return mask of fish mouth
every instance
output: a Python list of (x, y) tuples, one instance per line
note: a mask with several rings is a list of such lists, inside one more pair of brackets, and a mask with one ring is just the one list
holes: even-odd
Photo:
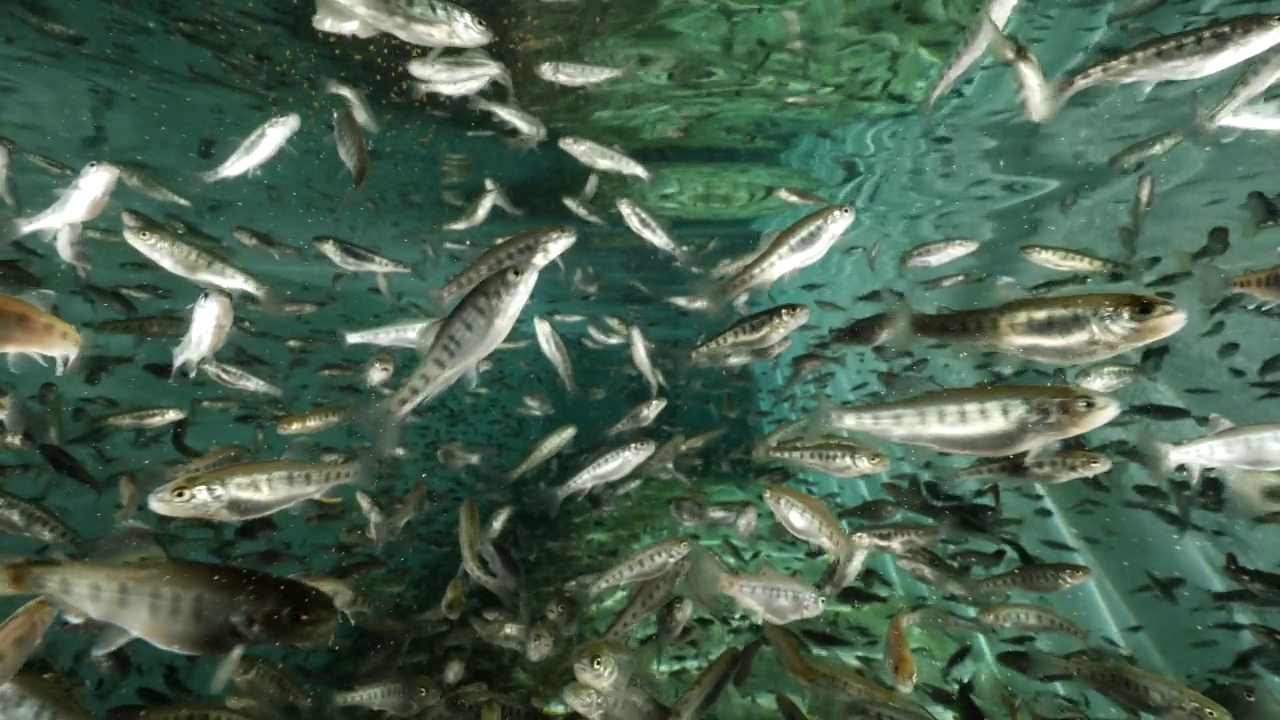
[(1172, 307), (1160, 317), (1149, 320), (1139, 325), (1135, 335), (1143, 339), (1147, 342), (1154, 342), (1168, 337), (1178, 332), (1187, 324), (1189, 317), (1187, 311), (1176, 307)]

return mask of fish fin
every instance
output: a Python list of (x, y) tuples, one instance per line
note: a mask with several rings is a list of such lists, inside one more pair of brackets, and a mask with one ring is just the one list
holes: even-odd
[(8, 356), (7, 364), (10, 371), (16, 374), (20, 374), (24, 372), (32, 371), (39, 367), (47, 367), (47, 363), (43, 359), (36, 355), (28, 353), (14, 352), (10, 352)]
[(1210, 435), (1219, 433), (1232, 428), (1236, 427), (1235, 423), (1223, 416), (1215, 413), (1210, 415), (1209, 422), (1209, 433)]
[(517, 217), (523, 216), (525, 212), (514, 206), (514, 205), (501, 187), (494, 181), (489, 178), (485, 178), (485, 183), (486, 189), (494, 193), (494, 205), (511, 215)]
[(46, 313), (53, 314), (56, 295), (55, 291), (44, 289), (39, 289), (26, 292), (18, 295), (19, 298)]
[(1166, 479), (1172, 472), (1175, 467), (1171, 459), (1173, 445), (1156, 440), (1153, 436), (1145, 433), (1140, 439), (1137, 448), (1145, 466), (1154, 479)]
[(245, 645), (237, 645), (219, 662), (210, 683), (210, 692), (214, 694), (220, 694), (234, 675), (243, 657), (246, 648)]
[(600, 178), (598, 173), (592, 172), (585, 182), (584, 187), (579, 197), (583, 202), (590, 201), (594, 196), (598, 188)]
[(1177, 251), (1168, 253), (1175, 273), (1191, 272), (1195, 285), (1199, 286), (1201, 303), (1205, 305), (1213, 305), (1230, 292), (1230, 276), (1226, 271), (1210, 262), (1202, 262), (1195, 259), (1193, 253), (1184, 251)]
[(464, 381), (466, 382), (466, 389), (469, 391), (474, 391), (478, 386), (479, 382), (479, 378), (477, 366), (473, 364), (467, 368), (463, 374)]
[(85, 367), (85, 359), (92, 354), (92, 350), (99, 339), (93, 331), (83, 328), (79, 333), (80, 339), (79, 346), (74, 354), (57, 357), (58, 374), (69, 376), (80, 375)]
[(314, 498), (315, 501), (323, 504), (332, 505), (339, 505), (343, 502), (341, 498), (337, 498), (325, 496), (319, 496)]
[(689, 555), (690, 561), (686, 577), (689, 586), (690, 596), (696, 603), (713, 612), (717, 610), (717, 599), (721, 594), (721, 584), (729, 572), (722, 562), (712, 551), (701, 545), (697, 545)]
[(818, 588), (824, 595), (830, 595), (836, 593), (853, 584), (861, 573), (870, 554), (870, 549), (851, 543), (847, 543), (847, 547), (841, 555), (834, 559), (828, 571), (824, 582), (819, 583)]
[(385, 457), (393, 455), (399, 446), (402, 420), (396, 418), (392, 410), (392, 397), (387, 397), (376, 401), (353, 414), (353, 423), (357, 430), (373, 444), (374, 457)]
[(834, 408), (830, 396), (820, 394), (817, 398), (818, 405), (803, 426), (802, 438), (807, 442), (812, 442), (835, 433), (831, 421)]
[(376, 273), (376, 285), (378, 289), (385, 297), (389, 298), (393, 297), (390, 289), (388, 277), (386, 273)]
[(102, 657), (115, 651), (136, 638), (133, 634), (123, 628), (116, 626), (108, 626), (98, 636), (93, 643), (90, 651), (92, 657)]
[(568, 499), (572, 496), (566, 496), (562, 497), (555, 489), (546, 488), (545, 486), (541, 486), (541, 491), (546, 497), (548, 516), (553, 519), (557, 516), (560, 507), (564, 500)]

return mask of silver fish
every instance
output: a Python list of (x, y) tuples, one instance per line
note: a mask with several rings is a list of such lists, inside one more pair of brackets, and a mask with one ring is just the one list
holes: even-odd
[(1012, 455), (1091, 431), (1113, 420), (1122, 411), (1118, 402), (1104, 396), (1092, 395), (1076, 388), (998, 386), (933, 391), (908, 400), (848, 408), (829, 408), (818, 411), (817, 420), (837, 429), (864, 433), (890, 441), (927, 447), (935, 450), (963, 455), (992, 456)]
[(536, 76), (544, 80), (566, 87), (580, 88), (593, 86), (621, 76), (625, 73), (625, 69), (579, 63), (565, 62), (542, 62), (537, 65), (534, 70)]
[(172, 379), (181, 374), (187, 378), (193, 378), (201, 362), (213, 356), (225, 343), (234, 320), (234, 314), (230, 297), (220, 291), (210, 290), (203, 293), (195, 302), (188, 330), (173, 353)]
[(565, 499), (584, 494), (593, 489), (623, 479), (655, 453), (657, 447), (656, 442), (645, 439), (631, 442), (603, 452), (562, 485), (556, 488), (551, 497), (549, 511), (553, 517), (558, 513), (559, 507)]
[(33, 216), (14, 220), (9, 235), (11, 239), (44, 230), (53, 230), (69, 224), (84, 223), (97, 217), (105, 207), (116, 185), (119, 175), (119, 168), (109, 163), (91, 162), (86, 165), (69, 188), (63, 191), (55, 203), (43, 211)]
[(375, 133), (379, 130), (377, 122), (363, 92), (352, 86), (330, 78), (322, 78), (320, 84), (322, 91), (326, 93), (336, 95), (345, 100), (353, 116), (362, 128), (368, 132)]
[(334, 110), (334, 138), (339, 157), (352, 176), (352, 192), (360, 190), (366, 181), (369, 169), (369, 156), (367, 144), (360, 124), (349, 107), (344, 106)]
[(992, 28), (998, 33), (1007, 23), (1019, 0), (988, 0), (967, 33), (961, 46), (930, 89), (925, 102), (926, 111), (931, 111), (937, 100), (947, 93), (972, 65), (983, 55), (992, 39)]
[(558, 141), (559, 147), (587, 167), (598, 172), (621, 174), (636, 177), (647, 182), (651, 179), (651, 172), (637, 161), (618, 151), (578, 136), (562, 136)]
[(535, 443), (524, 460), (507, 474), (507, 478), (511, 480), (517, 479), (548, 460), (566, 447), (576, 436), (578, 429), (576, 425), (568, 424), (555, 429)]
[(206, 182), (211, 183), (252, 173), (274, 157), (301, 127), (301, 118), (296, 112), (272, 117), (252, 132), (223, 163), (216, 168), (201, 174), (201, 178)]
[(552, 325), (544, 318), (539, 316), (534, 318), (535, 333), (539, 347), (544, 355), (552, 364), (569, 394), (576, 392), (572, 364), (563, 341)]
[(766, 290), (779, 278), (818, 262), (835, 244), (854, 222), (855, 212), (850, 205), (825, 207), (798, 220), (771, 240), (765, 249), (753, 258), (721, 286), (719, 294), (723, 301), (731, 301), (751, 290)]

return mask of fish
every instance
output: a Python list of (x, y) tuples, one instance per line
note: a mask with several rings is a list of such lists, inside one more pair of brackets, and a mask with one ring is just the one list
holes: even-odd
[(535, 333), (539, 347), (545, 357), (551, 362), (562, 382), (567, 393), (573, 395), (576, 391), (576, 384), (574, 380), (572, 364), (566, 348), (563, 341), (552, 325), (542, 315), (534, 318)]
[(721, 332), (693, 348), (689, 354), (689, 362), (694, 365), (706, 365), (713, 364), (731, 353), (769, 348), (809, 321), (811, 312), (805, 304), (784, 304), (754, 313), (737, 321)]
[(10, 240), (41, 231), (52, 231), (69, 224), (83, 224), (98, 217), (104, 209), (114, 190), (120, 175), (120, 169), (111, 163), (101, 162), (90, 162), (84, 166), (70, 186), (62, 192), (56, 202), (41, 212), (31, 216), (14, 220), (5, 237)]
[(94, 645), (94, 655), (106, 654), (135, 637), (165, 651), (188, 655), (224, 655), (238, 647), (265, 644), (311, 644), (329, 639), (335, 629), (336, 611), (330, 598), (307, 584), (244, 568), (190, 561), (145, 559), (122, 564), (47, 560), (20, 560), (0, 564), (0, 595), (41, 594), (58, 609), (114, 626)]
[(1246, 14), (1214, 22), (1180, 32), (1163, 35), (1137, 45), (1109, 59), (1089, 66), (1060, 80), (1055, 89), (1055, 106), (1060, 107), (1076, 94), (1086, 89), (1104, 84), (1149, 83), (1195, 80), (1221, 72), (1265, 52), (1280, 43), (1280, 15)]
[(340, 97), (346, 102), (351, 115), (366, 132), (377, 133), (379, 129), (376, 119), (363, 91), (353, 86), (331, 78), (320, 78), (320, 85), (322, 92)]
[(266, 305), (272, 305), (271, 291), (266, 284), (217, 254), (191, 244), (173, 230), (136, 210), (127, 210), (121, 213), (125, 241), (146, 258), (167, 271), (203, 287), (219, 289), (227, 293), (247, 293), (257, 298)]
[(197, 518), (222, 522), (239, 522), (268, 516), (307, 500), (328, 501), (327, 494), (340, 485), (367, 485), (372, 483), (374, 470), (368, 461), (361, 459), (348, 463), (310, 463), (296, 460), (282, 459), (270, 461), (256, 461), (233, 464), (183, 476), (154, 489), (147, 497), (147, 506), (154, 513), (168, 517)]
[(202, 361), (210, 358), (224, 346), (234, 321), (234, 313), (230, 296), (218, 291), (210, 290), (201, 294), (193, 306), (189, 328), (179, 344), (173, 351), (172, 380), (181, 375), (188, 379), (193, 378)]
[(535, 66), (534, 72), (537, 77), (563, 87), (584, 88), (598, 85), (621, 76), (628, 71), (624, 68), (620, 68), (561, 61), (544, 61)]
[(637, 161), (621, 152), (584, 138), (572, 135), (566, 135), (558, 139), (557, 144), (562, 150), (587, 167), (594, 171), (602, 173), (611, 173), (634, 177), (646, 182), (651, 181), (652, 175), (647, 168)]
[(295, 112), (271, 117), (246, 137), (227, 159), (215, 168), (200, 174), (200, 178), (208, 184), (247, 175), (252, 175), (278, 154), (301, 127), (301, 116)]
[(904, 252), (899, 259), (899, 268), (935, 268), (949, 263), (971, 254), (979, 249), (981, 243), (971, 238), (952, 238), (928, 242), (916, 246)]
[(811, 421), (822, 427), (865, 433), (888, 440), (961, 455), (990, 456), (1013, 455), (1085, 433), (1107, 424), (1119, 415), (1121, 407), (1115, 400), (1071, 387), (1033, 387), (997, 386), (932, 391), (908, 400), (845, 408), (827, 407), (818, 409)]
[(0, 201), (4, 202), (17, 212), (21, 213), (21, 203), (16, 190), (11, 171), (13, 151), (16, 146), (10, 138), (0, 137)]
[(359, 191), (363, 187), (369, 173), (369, 157), (368, 148), (361, 125), (350, 108), (345, 106), (334, 110), (334, 138), (339, 157), (352, 176), (351, 192)]
[(474, 371), (475, 365), (494, 351), (510, 332), (531, 295), (539, 275), (539, 269), (512, 266), (497, 271), (473, 288), (443, 322), (430, 345), (425, 348), (419, 365), (394, 393), (374, 406), (368, 418), (372, 421), (385, 424), (369, 424), (383, 450), (394, 448), (398, 442), (398, 427), (408, 414), (449, 387), (463, 375)]
[(83, 340), (82, 335), (76, 328), (50, 313), (54, 296), (51, 291), (36, 291), (22, 296), (0, 295), (0, 351), (9, 355), (9, 369), (17, 371), (17, 356), (51, 357), (55, 363), (55, 372), (60, 376), (80, 358)]
[(1280, 424), (1267, 424), (1236, 426), (1224, 417), (1216, 416), (1211, 421), (1211, 433), (1205, 436), (1175, 444), (1162, 442), (1149, 437), (1143, 439), (1141, 444), (1147, 468), (1155, 478), (1166, 478), (1176, 467), (1186, 466), (1190, 472), (1192, 487), (1196, 487), (1204, 468), (1227, 468), (1243, 470), (1280, 470)]
[(15, 611), (0, 626), (0, 681), (7, 683), (14, 678), (41, 645), (45, 634), (59, 614), (58, 608), (42, 597), (38, 597)]
[(560, 506), (567, 499), (584, 494), (593, 489), (624, 479), (657, 451), (657, 443), (648, 439), (640, 439), (611, 448), (601, 453), (550, 494), (549, 505), (549, 514), (553, 517), (557, 514)]
[(975, 62), (979, 60), (990, 42), (992, 28), (998, 32), (1003, 29), (1017, 5), (1018, 0), (988, 0), (978, 14), (977, 20), (966, 33), (962, 44), (929, 89), (924, 105), (926, 112), (930, 112), (939, 99), (951, 89)]
[(679, 264), (688, 265), (690, 261), (690, 253), (688, 249), (679, 245), (661, 221), (640, 204), (627, 197), (619, 197), (616, 201), (616, 206), (627, 227), (638, 236), (655, 248), (674, 257)]
[(509, 480), (518, 479), (555, 456), (571, 443), (578, 433), (578, 427), (573, 424), (566, 424), (552, 430), (534, 444), (525, 458), (506, 475)]
[(1120, 294), (1089, 294), (1015, 300), (989, 309), (961, 311), (934, 315), (897, 310), (889, 317), (889, 338), (907, 336), (968, 345), (1057, 366), (1068, 366), (1102, 361), (1172, 336), (1187, 324), (1188, 312), (1169, 301), (1156, 296)]
[(1232, 716), (1216, 702), (1171, 680), (1130, 665), (1122, 660), (1099, 661), (1075, 658), (1062, 658), (1035, 650), (1001, 652), (996, 659), (1002, 665), (1037, 680), (1072, 679), (1082, 683), (1123, 707), (1160, 717), (1183, 718), (1198, 720), (1223, 720)]

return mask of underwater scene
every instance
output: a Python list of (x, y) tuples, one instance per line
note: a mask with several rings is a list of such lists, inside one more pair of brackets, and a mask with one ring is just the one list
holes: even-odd
[(1198, 0), (272, 0), (4, 0), (0, 15), (0, 720), (526, 719), (1280, 720), (1280, 308), (1280, 3)]

